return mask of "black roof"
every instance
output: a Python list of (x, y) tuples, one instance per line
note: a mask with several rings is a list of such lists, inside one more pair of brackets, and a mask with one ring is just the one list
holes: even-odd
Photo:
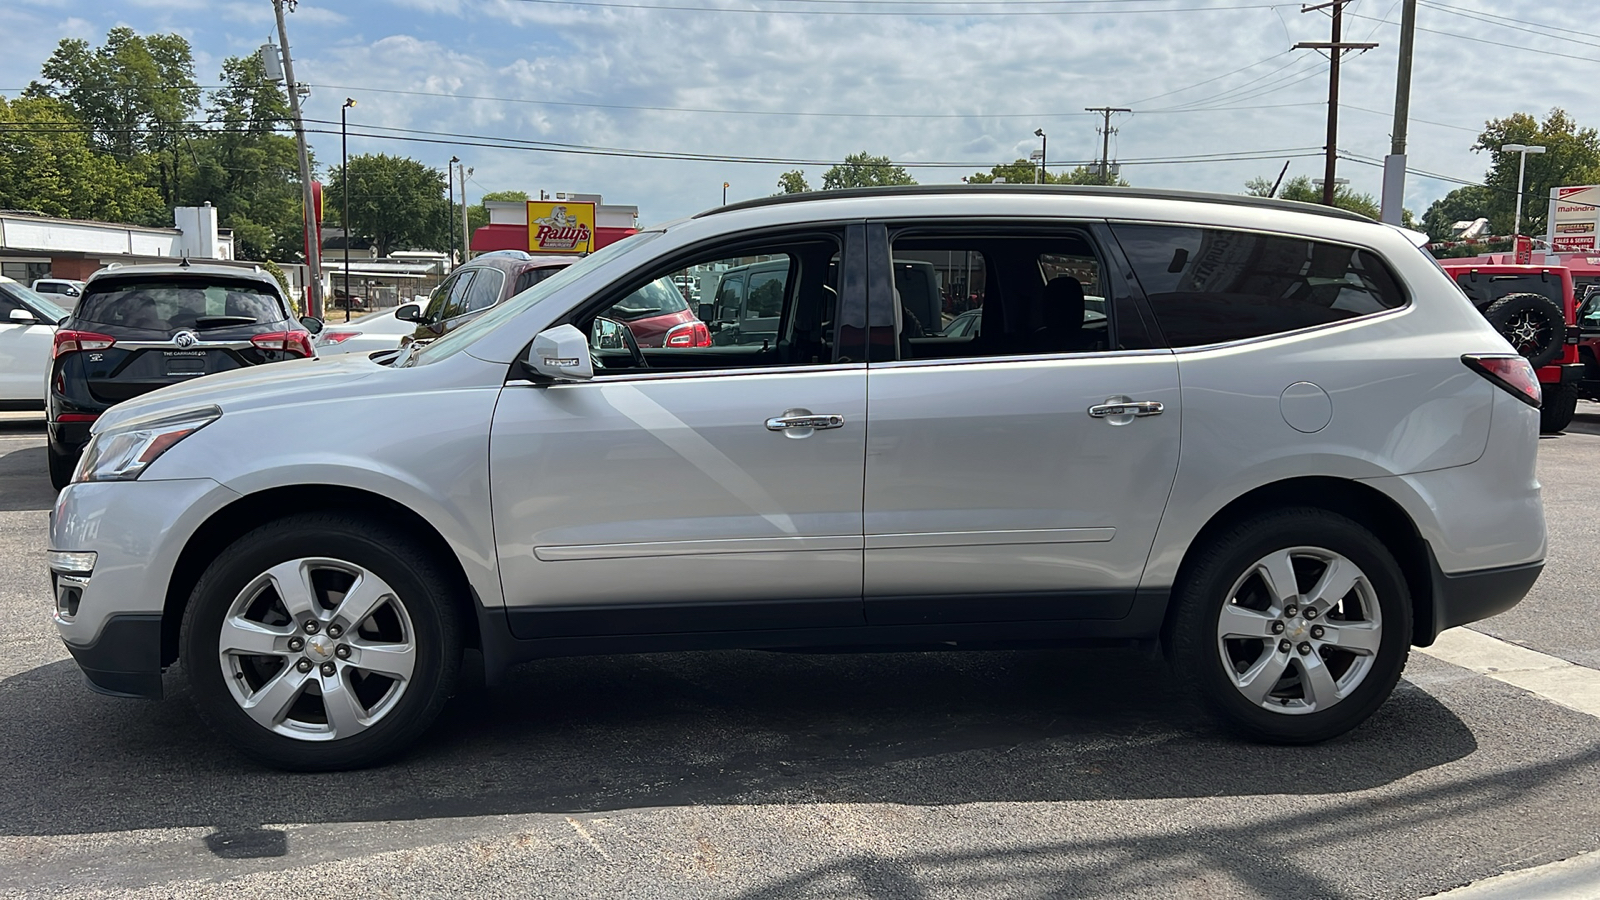
[(987, 184), (944, 184), (855, 188), (776, 195), (734, 203), (699, 213), (695, 218), (736, 210), (836, 198), (941, 195), (970, 195), (976, 193), (1003, 192), (1092, 197), (1129, 197), (1142, 199), (1171, 200), (1251, 207), (1312, 214), (1363, 222), (1373, 222), (1369, 218), (1343, 209), (1289, 200), (1207, 192), (1092, 185), (1046, 185), (991, 183)]

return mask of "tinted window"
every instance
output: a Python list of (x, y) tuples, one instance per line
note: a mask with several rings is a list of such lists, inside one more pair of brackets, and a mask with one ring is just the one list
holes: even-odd
[(1189, 227), (1120, 225), (1113, 226), (1169, 344), (1178, 347), (1213, 344), (1293, 331), (1401, 307), (1406, 300), (1396, 280), (1375, 254), (1362, 250), (1295, 237)]
[(489, 308), (499, 300), (501, 288), (504, 283), (504, 273), (497, 269), (484, 268), (479, 270), (473, 279), (465, 295), (465, 312), (474, 312)]
[(742, 318), (750, 319), (776, 317), (781, 313), (788, 273), (787, 267), (779, 269), (752, 273), (747, 300)]
[(1558, 276), (1542, 277), (1536, 274), (1468, 274), (1456, 275), (1456, 283), (1479, 308), (1511, 293), (1534, 293), (1542, 295), (1559, 304), (1564, 303), (1562, 282)]
[(514, 294), (520, 293), (537, 284), (560, 269), (553, 267), (528, 269), (520, 274), (515, 285)]
[(74, 313), (76, 319), (103, 325), (155, 330), (246, 324), (240, 321), (206, 321), (213, 318), (248, 319), (252, 322), (270, 323), (284, 320), (287, 316), (277, 297), (261, 287), (247, 282), (203, 283), (195, 281), (168, 281), (153, 279), (145, 281), (120, 280), (90, 285)]
[(467, 298), (470, 286), (477, 276), (476, 271), (467, 271), (459, 274), (455, 281), (442, 286), (440, 293), (443, 302), (439, 304), (438, 314), (434, 317), (434, 321), (444, 321), (461, 315), (467, 311)]

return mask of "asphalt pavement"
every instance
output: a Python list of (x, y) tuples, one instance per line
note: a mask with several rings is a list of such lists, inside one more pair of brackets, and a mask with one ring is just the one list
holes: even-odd
[[(519, 668), (503, 688), (465, 690), (413, 754), (383, 769), (327, 775), (288, 775), (239, 759), (201, 724), (180, 688), (164, 702), (119, 701), (89, 693), (50, 625), (43, 553), (50, 492), (38, 424), (0, 423), (0, 714), (0, 896), (170, 897), (449, 896), (808, 898), (885, 897), (1416, 898), (1479, 881), (1503, 873), (1564, 861), (1568, 880), (1600, 845), (1600, 720), (1419, 653), (1390, 702), (1350, 736), (1311, 748), (1244, 744), (1215, 730), (1162, 663), (1125, 651), (837, 655), (723, 652), (548, 660)], [(1541, 468), (1551, 532), (1551, 563), (1528, 601), (1477, 629), (1582, 665), (1600, 668), (1600, 633), (1592, 614), (1600, 408), (1586, 403), (1571, 433), (1541, 441)]]

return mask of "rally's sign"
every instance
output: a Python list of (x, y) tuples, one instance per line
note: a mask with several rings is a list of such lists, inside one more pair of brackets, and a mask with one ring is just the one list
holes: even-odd
[(1591, 253), (1597, 249), (1596, 240), (1597, 226), (1600, 222), (1600, 186), (1571, 186), (1551, 188), (1546, 242), (1554, 253), (1568, 252)]
[(591, 202), (557, 201), (528, 201), (529, 251), (535, 253), (586, 253), (593, 250), (596, 212), (596, 205)]

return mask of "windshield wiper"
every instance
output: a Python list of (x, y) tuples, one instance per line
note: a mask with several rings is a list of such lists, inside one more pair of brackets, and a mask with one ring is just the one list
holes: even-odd
[(253, 324), (257, 322), (257, 318), (246, 316), (237, 316), (218, 315), (214, 316), (200, 316), (195, 319), (195, 326), (202, 329), (216, 327), (224, 327), (232, 325), (240, 325)]

